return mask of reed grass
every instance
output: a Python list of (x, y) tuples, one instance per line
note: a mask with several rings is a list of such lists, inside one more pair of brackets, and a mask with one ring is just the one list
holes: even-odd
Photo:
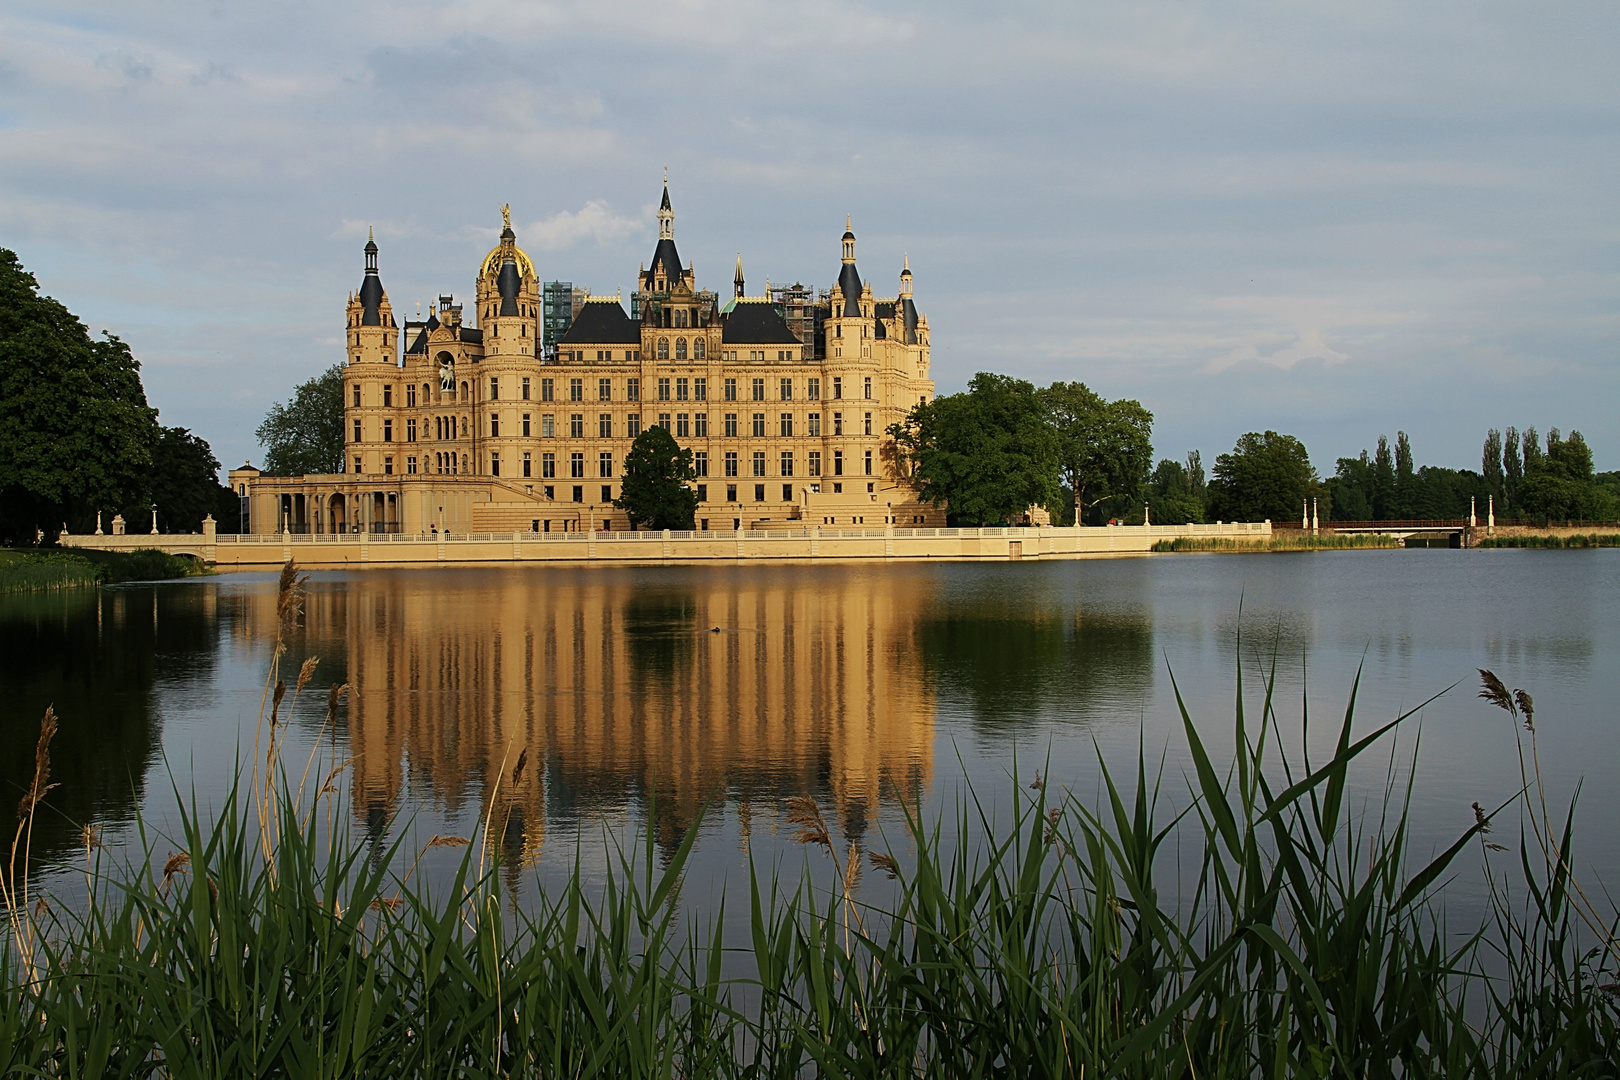
[(197, 561), (154, 549), (137, 549), (128, 553), (86, 550), (44, 552), (0, 550), (0, 593), (54, 591), (66, 589), (93, 588), (99, 584), (176, 579), (207, 572)]
[[(1102, 769), (1104, 795), (1096, 805), (1041, 780), (1014, 790), (1010, 819), (999, 822), (967, 791), (947, 818), (909, 812), (893, 846), (880, 851), (839, 833), (815, 798), (791, 799), (783, 813), (810, 855), (831, 861), (831, 888), (753, 862), (740, 890), (749, 914), (746, 940), (724, 939), (724, 906), (707, 920), (683, 915), (680, 897), (698, 827), (669, 855), (652, 841), (613, 852), (605, 885), (589, 889), (579, 871), (519, 912), (499, 871), (495, 791), (478, 836), (432, 840), (462, 847), (447, 883), (412, 878), (417, 851), (363, 849), (341, 825), (341, 787), (275, 753), (287, 699), (277, 643), (253, 771), (210, 820), (191, 805), (173, 842), (145, 835), (139, 858), (114, 866), (87, 832), (82, 901), (27, 893), (25, 832), (49, 782), (50, 731), (42, 729), (36, 769), (5, 884), (14, 942), (0, 957), (0, 1074), (37, 1076), (562, 1077), (1617, 1077), (1616, 915), (1574, 879), (1572, 806), (1557, 816), (1540, 781), (1533, 701), (1483, 672), (1484, 697), (1508, 716), (1521, 749), (1523, 795), (1502, 808), (1476, 808), (1474, 822), (1433, 859), (1410, 850), (1409, 775), (1371, 812), (1352, 812), (1350, 777), (1412, 714), (1359, 734), (1352, 690), (1331, 756), (1320, 763), (1282, 753), (1271, 678), (1257, 716), (1246, 712), (1240, 672), (1231, 762), (1218, 765), (1184, 705), (1180, 713), (1192, 763), (1190, 805), (1169, 811), (1164, 776), (1140, 753), (1133, 776)], [(1476, 927), (1448, 927), (1440, 887), (1477, 851), (1490, 892), (1490, 916)], [(1197, 863), (1193, 896), (1162, 878), (1176, 844)], [(290, 569), (280, 587), (283, 627), (297, 619), (299, 579)], [(863, 891), (861, 870), (894, 879)], [(293, 701), (313, 676), (307, 663), (294, 681)], [(1516, 814), (1517, 842), (1498, 840)]]
[(1521, 535), (1484, 538), (1477, 546), (1488, 548), (1607, 548), (1620, 547), (1620, 534), (1608, 534), (1591, 533), (1565, 536), (1549, 535)]
[(1396, 548), (1401, 546), (1397, 538), (1380, 535), (1356, 535), (1280, 533), (1265, 539), (1240, 539), (1209, 537), (1182, 537), (1154, 542), (1150, 550), (1154, 552), (1239, 552), (1294, 551), (1380, 548)]

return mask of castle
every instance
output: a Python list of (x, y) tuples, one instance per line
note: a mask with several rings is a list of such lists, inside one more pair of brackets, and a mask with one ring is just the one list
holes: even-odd
[(650, 263), (640, 271), (628, 314), (619, 296), (580, 296), (560, 337), (548, 347), (542, 283), (503, 211), (504, 231), (479, 268), (472, 315), (446, 294), (424, 320), (398, 322), (380, 276), (376, 240), (367, 240), (363, 283), (347, 302), (343, 383), (345, 456), (342, 474), (269, 478), (248, 467), (230, 473), (231, 487), (248, 498), (250, 532), (499, 533), (630, 529), (626, 514), (612, 506), (625, 458), (640, 431), (656, 423), (694, 453), (698, 529), (771, 529), (816, 526), (944, 525), (944, 511), (921, 502), (896, 465), (886, 429), (935, 393), (929, 374), (929, 322), (916, 309), (908, 261), (895, 297), (878, 299), (856, 269), (856, 238), (846, 221), (839, 274), (829, 291), (784, 286), (748, 296), (740, 255), (729, 299), (698, 288), (693, 269), (679, 260), (667, 180), (658, 214), (659, 237)]

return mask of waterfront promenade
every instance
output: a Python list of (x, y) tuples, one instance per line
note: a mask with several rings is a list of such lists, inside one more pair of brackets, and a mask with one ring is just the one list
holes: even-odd
[(1067, 558), (1147, 553), (1156, 542), (1185, 536), (1261, 540), (1271, 537), (1271, 522), (1164, 526), (925, 528), (809, 526), (797, 529), (703, 531), (444, 533), (217, 534), (210, 519), (199, 534), (59, 535), (62, 547), (107, 550), (155, 549), (196, 558), (219, 569), (259, 570), (275, 568), (293, 559), (307, 568), (391, 567), (528, 563), (588, 563), (661, 564), (757, 561), (875, 560), (1001, 560)]

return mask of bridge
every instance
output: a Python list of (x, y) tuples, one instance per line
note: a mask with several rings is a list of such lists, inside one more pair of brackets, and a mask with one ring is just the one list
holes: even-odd
[(1405, 542), (1415, 538), (1430, 542), (1443, 538), (1449, 542), (1444, 546), (1457, 547), (1468, 547), (1468, 534), (1477, 526), (1467, 519), (1424, 519), (1418, 520), (1354, 521), (1328, 523), (1323, 527), (1343, 535), (1387, 535)]
[(154, 549), (195, 558), (221, 569), (270, 570), (293, 560), (311, 569), (365, 566), (391, 567), (548, 562), (612, 562), (659, 565), (713, 561), (793, 560), (1005, 560), (1146, 554), (1156, 542), (1184, 537), (1219, 538), (1264, 543), (1273, 535), (1270, 522), (1167, 526), (925, 528), (816, 526), (762, 530), (606, 532), (602, 531), (408, 534), (383, 532), (218, 534), (209, 520), (201, 534), (59, 535), (62, 547), (120, 551)]

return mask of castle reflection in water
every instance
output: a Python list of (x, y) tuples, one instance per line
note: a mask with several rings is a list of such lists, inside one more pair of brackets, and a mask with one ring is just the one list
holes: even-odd
[(653, 803), (652, 827), (661, 845), (677, 842), (707, 801), (733, 800), (745, 818), (752, 802), (805, 793), (826, 799), (847, 835), (859, 835), (881, 800), (911, 797), (927, 785), (932, 769), (935, 703), (917, 640), (931, 580), (926, 574), (852, 575), (848, 568), (778, 567), (699, 576), (681, 568), (600, 571), (465, 570), (451, 588), (444, 573), (379, 572), (329, 585), (311, 581), (305, 605), (309, 653), (342, 654), (353, 691), (346, 718), (356, 814), (374, 830), (419, 804), (453, 813), (480, 806), (492, 793), (509, 855), (535, 856), (549, 821), (556, 823)]

